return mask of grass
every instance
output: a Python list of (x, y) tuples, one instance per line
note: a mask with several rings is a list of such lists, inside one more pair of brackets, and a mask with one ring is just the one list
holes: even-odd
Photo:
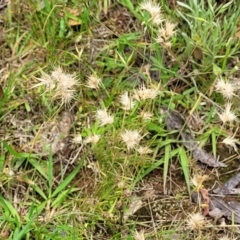
[[(240, 10), (234, 0), (225, 4), (213, 1), (198, 0), (177, 2), (175, 7), (170, 7), (164, 0), (160, 1), (163, 22), (155, 24), (156, 16), (140, 7), (141, 1), (64, 1), (56, 0), (39, 2), (28, 0), (23, 3), (16, 1), (1, 11), (0, 27), (3, 33), (0, 46), (1, 58), (0, 64), (1, 84), (5, 93), (0, 100), (1, 141), (0, 172), (1, 193), (0, 198), (0, 239), (174, 239), (221, 239), (225, 234), (231, 239), (237, 236), (233, 227), (222, 229), (213, 225), (196, 228), (189, 226), (189, 215), (202, 210), (189, 200), (193, 187), (190, 180), (195, 175), (207, 174), (210, 180), (205, 184), (212, 188), (219, 173), (226, 174), (235, 168), (234, 162), (227, 162), (233, 169), (200, 169), (189, 152), (166, 126), (166, 116), (159, 110), (162, 106), (180, 111), (188, 120), (201, 147), (206, 145), (216, 158), (224, 147), (221, 159), (227, 158), (226, 147), (222, 143), (225, 137), (238, 135), (237, 121), (238, 113), (237, 79), (239, 74), (239, 20)], [(235, 86), (235, 94), (229, 99), (215, 90), (219, 77)], [(236, 121), (221, 121), (221, 113), (229, 101), (236, 116)], [(165, 32), (168, 22), (175, 27), (169, 32)], [(98, 110), (106, 110), (107, 116), (102, 117)], [(58, 82), (59, 77), (68, 82)]]

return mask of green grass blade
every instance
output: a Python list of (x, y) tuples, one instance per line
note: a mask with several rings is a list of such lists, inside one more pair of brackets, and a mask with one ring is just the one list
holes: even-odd
[(167, 176), (169, 167), (170, 155), (171, 146), (170, 145), (166, 145), (165, 148), (164, 162), (163, 173), (163, 190), (165, 195), (167, 193), (166, 188)]
[[(165, 157), (162, 158), (158, 160), (153, 164), (149, 167), (148, 168), (141, 171), (140, 170), (137, 176), (133, 182), (132, 187), (132, 188), (142, 179), (152, 171), (157, 168), (163, 164), (165, 159), (163, 158)], [(178, 153), (178, 149), (176, 149), (172, 151), (171, 150), (169, 158), (171, 158), (177, 154)], [(159, 148), (157, 148), (156, 151), (157, 152)]]
[(10, 202), (5, 199), (0, 195), (0, 203), (4, 209), (6, 214), (10, 216), (11, 214), (14, 217), (16, 226), (19, 227), (20, 227), (21, 223), (20, 217), (17, 211)]
[(52, 153), (50, 152), (48, 164), (48, 185), (49, 183), (48, 196), (50, 200), (51, 197), (53, 182), (53, 162)]
[(186, 185), (187, 183), (187, 188), (190, 195), (190, 180), (189, 167), (189, 163), (187, 155), (185, 149), (182, 147), (180, 147), (179, 150), (180, 163), (184, 174)]
[(79, 171), (82, 165), (83, 164), (79, 164), (61, 183), (56, 189), (53, 193), (52, 196), (53, 197), (55, 196), (65, 188), (68, 186), (68, 185), (73, 179)]
[(164, 163), (164, 159), (163, 158), (157, 161), (150, 167), (146, 169), (143, 169), (141, 172), (140, 170), (134, 181), (133, 182), (132, 188), (134, 188), (135, 185), (142, 179), (152, 171)]
[[(49, 180), (48, 174), (47, 171), (47, 166), (43, 167), (44, 166), (40, 165), (39, 161), (36, 160), (31, 158), (31, 159), (28, 160), (37, 171), (47, 180)], [(41, 163), (42, 165), (42, 162)]]
[(213, 131), (211, 136), (212, 140), (212, 151), (215, 158), (217, 154), (217, 144), (216, 133), (217, 132)]
[(29, 158), (31, 156), (38, 156), (35, 154), (26, 153), (22, 152), (20, 153), (18, 152), (8, 144), (5, 142), (3, 142), (3, 144), (4, 148), (8, 150), (8, 152), (12, 154), (14, 157), (22, 159), (23, 158)]
[(13, 240), (20, 240), (24, 238), (22, 237), (24, 237), (26, 233), (30, 232), (31, 228), (32, 228), (31, 225), (37, 216), (34, 216), (22, 229), (19, 233), (19, 230), (18, 229), (14, 231)]
[(32, 185), (32, 188), (45, 200), (47, 200), (48, 199), (44, 192), (41, 190), (43, 189), (41, 189), (36, 185)]
[(79, 188), (71, 188), (73, 189), (69, 189), (65, 190), (58, 195), (57, 197), (51, 204), (52, 207), (56, 207), (60, 205), (66, 198), (68, 194), (72, 193), (79, 190)]

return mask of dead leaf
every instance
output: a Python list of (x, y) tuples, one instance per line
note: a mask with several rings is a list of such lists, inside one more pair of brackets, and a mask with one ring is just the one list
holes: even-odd
[(166, 121), (167, 123), (167, 129), (170, 130), (180, 130), (180, 134), (182, 138), (183, 142), (183, 144), (187, 149), (191, 150), (193, 154), (192, 154), (194, 159), (208, 165), (208, 166), (215, 167), (225, 167), (227, 166), (223, 163), (219, 162), (218, 161), (212, 154), (207, 152), (199, 147), (198, 148), (198, 143), (194, 138), (192, 134), (190, 129), (186, 123), (186, 121), (182, 115), (177, 111), (172, 110), (161, 107), (161, 111), (164, 115), (166, 113), (168, 116)]
[(218, 161), (212, 154), (207, 152), (203, 149), (199, 148), (197, 148), (193, 150), (193, 157), (194, 159), (199, 161), (211, 167), (226, 167), (226, 164), (223, 163)]
[(139, 199), (132, 199), (132, 200), (129, 205), (127, 211), (125, 212), (123, 217), (125, 222), (127, 221), (130, 216), (131, 216), (136, 212), (143, 206), (143, 202)]
[(215, 208), (209, 212), (209, 216), (213, 218), (214, 218), (215, 223), (218, 219), (220, 219), (224, 214), (225, 213), (218, 208)]
[(203, 215), (204, 217), (208, 215), (209, 214), (209, 210), (210, 200), (208, 193), (208, 190), (204, 189), (200, 189), (200, 192), (204, 202)]
[(193, 52), (193, 56), (196, 61), (201, 61), (203, 57), (202, 50), (200, 48), (196, 47)]
[(236, 38), (240, 38), (240, 17), (238, 20), (237, 26), (237, 30), (235, 36)]
[(238, 29), (235, 35), (236, 38), (240, 38), (240, 29)]
[(197, 189), (201, 189), (203, 186), (203, 182), (208, 179), (208, 176), (206, 175), (193, 175), (193, 178), (191, 180), (192, 183)]
[(79, 9), (70, 9), (70, 7), (67, 11), (69, 19), (68, 20), (68, 25), (70, 26), (74, 26), (81, 25), (82, 21), (78, 18), (80, 16), (81, 12)]
[(214, 193), (219, 194), (225, 195), (228, 194), (239, 194), (240, 191), (239, 188), (236, 188), (237, 186), (240, 182), (240, 173), (237, 174), (231, 178), (226, 182), (225, 183), (222, 187), (216, 188), (218, 189), (213, 190)]

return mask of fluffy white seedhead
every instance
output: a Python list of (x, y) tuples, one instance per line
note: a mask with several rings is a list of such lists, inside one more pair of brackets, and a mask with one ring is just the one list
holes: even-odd
[(76, 77), (74, 74), (70, 74), (64, 73), (61, 67), (59, 67), (54, 70), (53, 70), (51, 74), (42, 73), (42, 77), (37, 79), (39, 82), (32, 87), (36, 87), (43, 86), (47, 89), (46, 90), (45, 92), (49, 92), (53, 93), (52, 100), (56, 99), (61, 100), (62, 105), (63, 104), (69, 104), (74, 97), (74, 95), (77, 83)]
[(74, 74), (70, 74), (64, 73), (60, 66), (58, 68), (53, 71), (51, 75), (54, 80), (55, 80), (57, 87), (56, 91), (60, 91), (63, 92), (67, 90), (73, 90), (75, 87), (77, 83), (77, 82), (76, 78)]
[(42, 75), (42, 77), (41, 78), (37, 78), (37, 80), (40, 82), (34, 85), (33, 85), (32, 89), (33, 88), (41, 86), (44, 86), (46, 88), (46, 92), (50, 92), (56, 87), (56, 83), (54, 79), (49, 75), (43, 72)]
[(158, 30), (158, 34), (156, 40), (156, 42), (161, 43), (166, 42), (172, 38), (176, 31), (174, 30), (177, 25), (172, 23), (171, 22), (167, 20), (165, 23), (165, 26), (160, 27)]
[(61, 100), (61, 104), (63, 105), (65, 104), (69, 104), (72, 100), (74, 97), (75, 91), (71, 89), (68, 89), (64, 91), (56, 91), (55, 95), (53, 95), (52, 99), (59, 99)]
[(236, 88), (235, 84), (228, 81), (226, 81), (222, 78), (220, 77), (217, 81), (215, 87), (216, 91), (222, 94), (224, 98), (231, 99), (234, 95), (235, 97), (235, 95), (234, 91), (235, 93)]
[(177, 24), (173, 23), (168, 20), (166, 21), (165, 22), (165, 37), (168, 39), (172, 38), (173, 36), (176, 32), (175, 27), (176, 29)]
[(145, 1), (140, 4), (140, 8), (143, 10), (148, 11), (151, 16), (151, 22), (156, 25), (159, 25), (164, 20), (162, 15), (161, 12), (161, 8), (159, 4), (155, 3), (154, 2), (150, 0), (147, 0)]
[(191, 214), (188, 219), (187, 222), (188, 227), (192, 230), (199, 230), (203, 228), (205, 226), (206, 222), (206, 221), (202, 214), (198, 213), (193, 213), (195, 214)]
[(150, 147), (144, 146), (140, 146), (136, 149), (137, 151), (140, 155), (145, 155), (150, 154), (154, 151), (149, 148)]
[(126, 92), (120, 96), (119, 101), (121, 103), (122, 107), (122, 109), (126, 110), (130, 110), (134, 107), (135, 103), (131, 97), (129, 97), (129, 93), (127, 92)]
[(230, 123), (234, 121), (234, 119), (235, 121), (237, 117), (236, 116), (231, 110), (232, 103), (231, 105), (231, 103), (227, 103), (225, 106), (225, 108), (223, 112), (222, 113), (218, 113), (219, 116), (221, 120), (224, 124), (228, 122)]
[(81, 134), (76, 134), (78, 135), (75, 135), (72, 141), (73, 143), (77, 144), (81, 144), (83, 141)]
[(134, 240), (145, 240), (144, 234), (144, 230), (139, 230), (141, 231), (135, 231), (134, 236)]
[(103, 110), (97, 110), (96, 114), (96, 118), (100, 121), (101, 126), (108, 124), (112, 124), (114, 121), (114, 117), (109, 114), (108, 114), (106, 109), (101, 109)]
[(139, 89), (135, 90), (134, 91), (134, 95), (133, 97), (138, 101), (149, 99), (155, 99), (158, 94), (158, 89), (146, 88), (145, 85), (142, 85)]
[(137, 145), (138, 145), (139, 142), (141, 138), (141, 136), (139, 132), (140, 131), (134, 130), (125, 130), (125, 131), (121, 133), (121, 136), (122, 140), (126, 145), (128, 150), (134, 149), (133, 148)]
[(99, 76), (94, 75), (90, 75), (88, 78), (87, 83), (87, 87), (91, 89), (98, 89), (102, 81), (101, 78), (97, 77)]
[(84, 142), (84, 143), (88, 144), (86, 143), (92, 143), (96, 144), (100, 139), (100, 135), (95, 134), (93, 135), (87, 136)]
[(237, 149), (236, 143), (239, 143), (239, 141), (232, 136), (229, 136), (223, 140), (223, 143), (226, 144), (226, 145), (231, 147), (234, 148), (234, 149), (237, 153), (238, 147)]
[(149, 120), (153, 117), (153, 113), (151, 112), (146, 111), (142, 111), (140, 114), (140, 116), (141, 116), (143, 120)]

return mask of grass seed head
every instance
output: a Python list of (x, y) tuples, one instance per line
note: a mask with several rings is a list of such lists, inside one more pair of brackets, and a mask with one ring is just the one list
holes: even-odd
[(64, 73), (61, 67), (58, 67), (53, 71), (51, 75), (54, 80), (55, 80), (57, 84), (57, 88), (56, 91), (64, 92), (65, 91), (71, 89), (72, 91), (75, 87), (77, 83), (77, 82), (76, 78), (74, 74), (70, 74)]
[(231, 105), (231, 103), (227, 103), (225, 106), (225, 110), (221, 113), (218, 113), (219, 116), (221, 120), (224, 124), (228, 122), (230, 122), (230, 123), (234, 121), (234, 119), (235, 121), (237, 117), (236, 116), (231, 110), (232, 103)]
[(145, 155), (150, 154), (154, 151), (149, 148), (150, 147), (144, 146), (140, 146), (136, 149), (137, 151), (140, 155)]
[(147, 1), (143, 1), (140, 5), (140, 7), (142, 10), (146, 10), (151, 16), (151, 22), (156, 25), (157, 25), (161, 24), (163, 20), (164, 20), (162, 15), (161, 12), (161, 8), (159, 4), (155, 3), (154, 2), (150, 0), (145, 0)]
[(133, 97), (138, 101), (149, 99), (154, 99), (158, 95), (158, 91), (157, 89), (145, 88), (147, 87), (143, 84), (138, 90), (134, 90), (134, 95)]
[(114, 121), (114, 117), (109, 114), (108, 114), (106, 109), (101, 109), (103, 110), (97, 110), (96, 114), (96, 118), (100, 121), (102, 127), (103, 126), (107, 124), (112, 124)]
[(165, 37), (168, 39), (172, 38), (173, 36), (176, 32), (176, 30), (174, 30), (176, 27), (178, 25), (171, 22), (168, 20), (166, 21), (165, 22)]
[(234, 148), (234, 149), (237, 153), (238, 147), (237, 149), (236, 143), (239, 143), (237, 139), (236, 140), (233, 136), (229, 136), (223, 140), (223, 143)]
[(162, 45), (165, 49), (170, 49), (172, 47), (172, 43), (169, 41), (165, 42), (163, 42)]
[(71, 102), (74, 97), (74, 95), (75, 91), (70, 89), (68, 89), (64, 91), (60, 90), (62, 91), (56, 91), (55, 95), (51, 98), (54, 99), (60, 99), (61, 101), (61, 105), (68, 104)]
[(141, 231), (135, 231), (134, 236), (134, 240), (145, 240), (144, 234), (144, 230), (139, 230)]
[(42, 75), (42, 77), (41, 78), (37, 78), (37, 80), (40, 82), (32, 86), (34, 87), (31, 88), (35, 88), (40, 86), (44, 86), (46, 88), (46, 92), (50, 92), (56, 87), (56, 83), (53, 78), (49, 75), (43, 72)]
[(122, 109), (126, 110), (130, 110), (134, 107), (135, 103), (132, 99), (133, 98), (129, 97), (129, 93), (127, 92), (125, 92), (125, 93), (121, 95), (119, 100), (122, 105)]
[(90, 75), (88, 78), (87, 83), (87, 87), (91, 89), (98, 89), (102, 81), (101, 78), (97, 77), (99, 76), (94, 75)]
[(100, 135), (95, 134), (93, 135), (87, 136), (84, 142), (87, 144), (87, 143), (91, 143), (96, 144), (100, 139)]
[(77, 144), (81, 144), (83, 141), (81, 134), (76, 134), (78, 135), (75, 135), (72, 141), (73, 143)]
[(171, 21), (166, 21), (165, 24), (165, 28), (163, 25), (162, 27), (158, 29), (158, 33), (156, 41), (159, 43), (167, 42), (168, 40), (172, 38), (176, 31), (174, 30), (177, 25), (170, 22)]
[(149, 120), (153, 117), (153, 113), (151, 112), (146, 111), (142, 111), (140, 114), (140, 116), (141, 116), (143, 120)]
[(203, 228), (205, 226), (206, 222), (206, 221), (202, 214), (198, 213), (193, 213), (195, 214), (191, 214), (188, 219), (187, 222), (188, 227), (192, 230), (199, 230)]
[(223, 78), (219, 78), (216, 83), (215, 87), (217, 92), (221, 93), (222, 94), (224, 98), (230, 99), (235, 95), (234, 93), (236, 88), (235, 84), (234, 84), (230, 82), (225, 81)]
[(77, 84), (77, 82), (76, 78), (74, 74), (70, 74), (64, 73), (61, 67), (59, 67), (52, 71), (51, 75), (49, 75), (45, 73), (43, 73), (41, 78), (36, 78), (41, 82), (33, 86), (34, 87), (45, 86), (46, 90), (45, 92), (51, 92), (53, 93), (52, 100), (56, 99), (60, 99), (63, 106), (63, 104), (65, 104), (70, 103), (73, 98), (74, 98), (75, 88)]
[(127, 145), (127, 149), (129, 150), (134, 148), (139, 142), (141, 138), (139, 131), (135, 130), (125, 130), (125, 132), (122, 132), (121, 135), (122, 141)]

